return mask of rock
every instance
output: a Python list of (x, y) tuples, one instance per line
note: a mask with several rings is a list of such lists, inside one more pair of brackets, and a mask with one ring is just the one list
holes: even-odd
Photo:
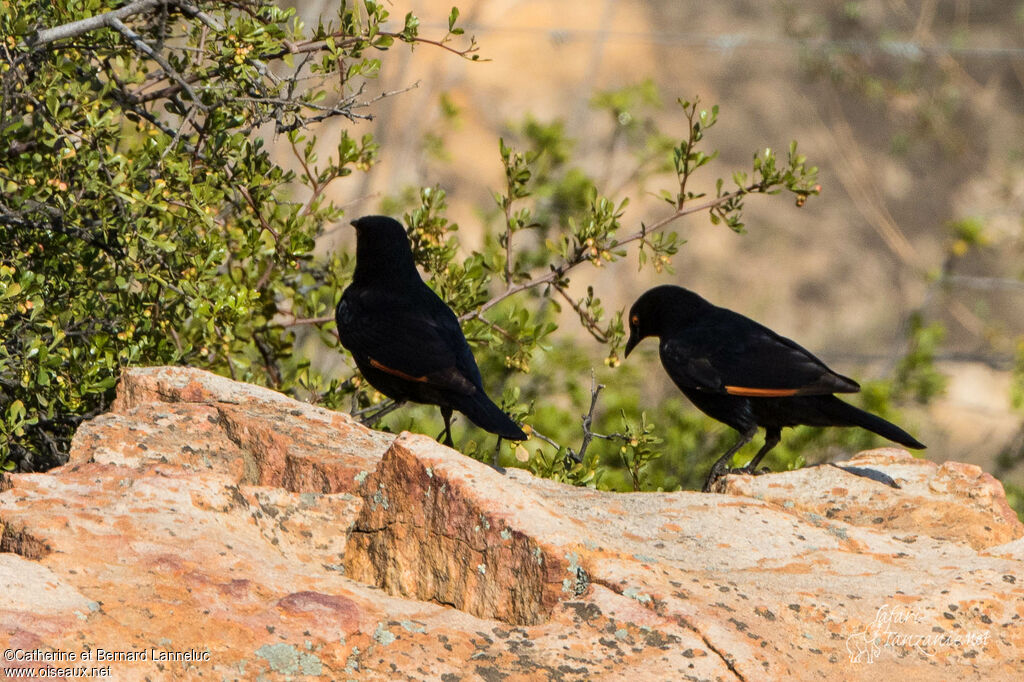
[(999, 483), (968, 464), (935, 465), (894, 450), (864, 452), (850, 462), (764, 476), (730, 476), (719, 483), (725, 495), (690, 492), (615, 494), (564, 486), (512, 469), (503, 475), (423, 436), (374, 433), (345, 416), (193, 369), (155, 368), (126, 371), (112, 410), (79, 428), (68, 465), (46, 473), (0, 477), (0, 651), (10, 651), (9, 668), (96, 666), (115, 679), (511, 679), (873, 680), (886, 678), (1017, 680), (1024, 650), (1024, 529), (1007, 506)]
[(938, 539), (963, 542), (976, 549), (985, 549), (1021, 537), (1021, 523), (1008, 504), (1001, 483), (975, 465), (951, 462), (940, 465), (914, 457), (902, 449), (882, 448), (860, 453), (848, 462), (807, 468), (765, 476), (730, 476), (720, 480), (718, 491), (770, 501), (811, 520), (815, 517), (840, 520), (856, 526), (879, 526), (891, 531), (906, 531), (906, 537), (924, 535)]

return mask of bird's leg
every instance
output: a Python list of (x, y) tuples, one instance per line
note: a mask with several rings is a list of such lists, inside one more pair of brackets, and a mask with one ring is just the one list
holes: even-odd
[(505, 470), (501, 465), (500, 467), (499, 458), (501, 445), (502, 441), (502, 437), (498, 436), (496, 445), (492, 457), (492, 468), (496, 470), (499, 473), (504, 474)]
[(757, 427), (755, 426), (741, 433), (738, 441), (724, 454), (715, 462), (703, 487), (701, 492), (711, 492), (711, 487), (716, 480), (725, 474), (729, 472), (728, 465), (733, 455), (753, 438), (756, 433)]
[(773, 428), (766, 428), (764, 444), (758, 452), (746, 466), (741, 469), (744, 473), (755, 475), (768, 472), (769, 470), (765, 469), (760, 472), (755, 468), (765, 455), (779, 443), (781, 435), (781, 429), (777, 427)]
[(439, 440), (443, 434), (444, 438), (441, 442), (443, 444), (453, 448), (453, 441), (451, 433), (451, 425), (452, 409), (447, 407), (441, 407), (441, 413), (444, 420), (445, 426), (444, 430), (437, 436)]

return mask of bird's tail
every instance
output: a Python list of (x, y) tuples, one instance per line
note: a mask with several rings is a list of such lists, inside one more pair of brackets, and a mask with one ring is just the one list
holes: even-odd
[(493, 402), (488, 397), (481, 389), (457, 407), (469, 420), (482, 429), (508, 439), (518, 441), (527, 440), (528, 437), (518, 425)]
[(851, 426), (858, 426), (911, 449), (925, 449), (925, 445), (921, 443), (908, 433), (896, 425), (882, 418), (851, 405), (833, 396), (828, 396), (831, 400), (822, 401), (821, 408), (832, 418), (836, 419), (837, 425), (841, 423)]

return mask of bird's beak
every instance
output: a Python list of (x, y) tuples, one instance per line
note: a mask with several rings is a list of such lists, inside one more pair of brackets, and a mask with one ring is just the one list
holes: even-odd
[(627, 358), (634, 347), (639, 343), (640, 339), (635, 331), (630, 333), (631, 334), (626, 344), (624, 354)]
[(354, 227), (358, 228), (357, 222), (359, 221), (355, 220), (354, 220), (349, 222), (349, 224)]

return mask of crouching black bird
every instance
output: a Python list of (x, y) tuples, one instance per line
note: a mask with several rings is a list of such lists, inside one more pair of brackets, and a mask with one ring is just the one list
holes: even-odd
[(699, 410), (740, 432), (740, 440), (715, 462), (703, 489), (707, 493), (715, 480), (727, 472), (732, 455), (755, 436), (759, 426), (765, 428), (765, 443), (745, 468), (736, 471), (755, 474), (758, 463), (780, 441), (781, 429), (788, 426), (859, 426), (909, 448), (924, 449), (924, 445), (894, 424), (837, 399), (832, 393), (852, 393), (860, 390), (858, 383), (834, 372), (804, 348), (743, 315), (713, 305), (688, 289), (667, 285), (648, 290), (634, 303), (629, 314), (630, 335), (625, 350), (626, 356), (646, 336), (660, 336), (660, 360), (672, 380)]
[(454, 313), (422, 280), (416, 268), (407, 234), (399, 222), (386, 216), (365, 216), (351, 223), (357, 231), (356, 265), (352, 282), (344, 292), (336, 310), (337, 331), (342, 344), (352, 355), (358, 368), (369, 383), (383, 394), (399, 402), (409, 401), (439, 405), (445, 424), (445, 444), (452, 445), (450, 426), (452, 411), (457, 410), (482, 429), (512, 440), (524, 440), (528, 437), (485, 393), (478, 367)]

